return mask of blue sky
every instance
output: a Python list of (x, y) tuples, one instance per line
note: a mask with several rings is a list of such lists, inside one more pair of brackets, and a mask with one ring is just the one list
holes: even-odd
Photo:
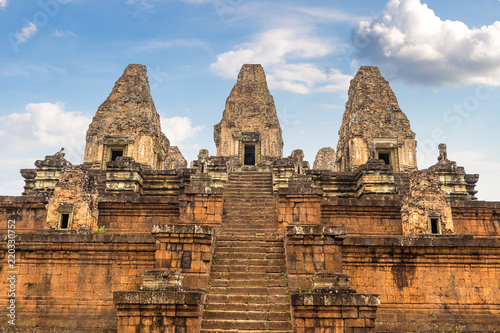
[(128, 63), (140, 63), (147, 66), (153, 98), (162, 119), (162, 127), (173, 145), (178, 145), (189, 162), (196, 158), (199, 149), (207, 148), (214, 156), (213, 125), (220, 121), (226, 98), (235, 82), (237, 73), (243, 63), (261, 63), (267, 75), (270, 90), (274, 97), (283, 132), (286, 157), (294, 149), (301, 148), (312, 165), (318, 149), (328, 146), (336, 148), (349, 82), (361, 64), (378, 66), (396, 94), (401, 108), (409, 118), (418, 143), (418, 162), (421, 169), (435, 163), (438, 154), (437, 145), (444, 141), (448, 146), (448, 156), (471, 173), (479, 173), (479, 199), (498, 200), (500, 156), (497, 144), (500, 140), (500, 20), (500, 0), (457, 1), (421, 0), (286, 1), (220, 0), (36, 0), (0, 0), (0, 194), (19, 195), (22, 191), (23, 181), (18, 169), (33, 167), (33, 162), (64, 147), (71, 163), (82, 163), (85, 133), (92, 116), (108, 94)]

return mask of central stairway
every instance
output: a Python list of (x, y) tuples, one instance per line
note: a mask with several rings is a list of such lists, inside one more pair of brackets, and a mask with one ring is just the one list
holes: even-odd
[(253, 172), (240, 172), (231, 174), (224, 188), (223, 219), (220, 233), (217, 238), (201, 332), (292, 332), (289, 309), (289, 298), (287, 290), (286, 265), (283, 242), (278, 232), (277, 206), (273, 194), (271, 173)]

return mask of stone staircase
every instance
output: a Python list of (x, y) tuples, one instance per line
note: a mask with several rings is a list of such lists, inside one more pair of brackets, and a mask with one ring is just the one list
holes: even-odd
[(221, 231), (216, 240), (215, 256), (212, 267), (201, 332), (222, 332), (226, 333), (241, 332), (292, 332), (289, 309), (289, 298), (287, 289), (286, 264), (282, 238), (278, 235), (277, 207), (272, 190), (272, 173), (250, 172), (231, 173), (224, 189), (223, 218)]

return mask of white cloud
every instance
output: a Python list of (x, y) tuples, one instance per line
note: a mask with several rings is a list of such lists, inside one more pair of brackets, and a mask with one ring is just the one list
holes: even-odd
[(6, 116), (0, 117), (0, 138), (3, 144), (0, 150), (3, 156), (12, 156), (16, 154), (30, 154), (37, 160), (45, 156), (39, 156), (40, 152), (54, 153), (64, 146), (68, 160), (77, 163), (81, 163), (83, 159), (83, 154), (85, 143), (85, 135), (91, 118), (76, 112), (69, 112), (64, 110), (64, 104), (59, 102), (57, 103), (32, 103), (27, 105), (24, 113), (13, 113)]
[(276, 28), (268, 30), (255, 37), (253, 41), (236, 46), (233, 50), (225, 53), (219, 54), (216, 62), (211, 64), (211, 70), (221, 77), (232, 79), (236, 78), (241, 66), (246, 63), (257, 63), (262, 64), (266, 72), (270, 88), (280, 89), (303, 94), (309, 93), (314, 90), (341, 91), (346, 91), (351, 76), (344, 75), (335, 69), (321, 68), (307, 61), (309, 61), (329, 55), (335, 51), (332, 40), (315, 36), (310, 29), (302, 27), (300, 29), (284, 28)]
[(63, 31), (55, 30), (53, 33), (54, 36), (59, 37), (76, 37), (76, 35), (71, 31)]
[(63, 68), (59, 68), (52, 65), (46, 64), (39, 65), (31, 63), (20, 62), (5, 64), (0, 71), (0, 75), (20, 77), (20, 76), (24, 77), (39, 76), (44, 77), (54, 73), (64, 74), (67, 71)]
[(442, 20), (429, 8), (418, 0), (390, 0), (384, 9), (383, 14), (370, 22), (366, 21), (361, 22), (353, 33), (352, 40), (359, 53), (358, 58), (368, 58), (376, 65), (380, 66), (388, 76), (396, 77), (413, 82), (429, 84), (463, 83), (468, 84), (480, 83), (500, 86), (500, 21), (496, 21), (492, 25), (479, 28), (469, 28), (462, 22), (458, 21)]
[(135, 46), (139, 50), (146, 50), (163, 48), (176, 47), (197, 47), (204, 46), (207, 44), (201, 40), (196, 38), (190, 39), (184, 39), (162, 40), (150, 40), (139, 43)]
[(174, 117), (170, 118), (162, 117), (161, 120), (161, 124), (163, 131), (167, 137), (170, 141), (171, 145), (180, 145), (182, 142), (194, 137), (202, 130), (204, 126), (197, 126), (193, 127), (191, 119), (187, 117)]
[(0, 8), (5, 8), (7, 4), (8, 0), (0, 0)]
[(38, 29), (36, 25), (32, 22), (28, 22), (21, 30), (22, 31), (18, 31), (14, 34), (16, 39), (19, 44), (25, 42), (35, 34)]

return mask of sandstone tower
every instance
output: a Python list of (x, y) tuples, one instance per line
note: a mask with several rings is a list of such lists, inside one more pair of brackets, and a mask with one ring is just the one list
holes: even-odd
[(389, 84), (382, 76), (377, 67), (363, 66), (351, 82), (348, 94), (348, 99), (339, 134), (339, 140), (337, 148), (337, 171), (353, 171), (359, 166), (367, 162), (369, 158), (381, 159), (387, 164), (391, 166), (394, 172), (407, 172), (417, 170), (415, 133), (411, 130), (409, 120), (399, 107), (396, 97)]
[(20, 170), (27, 183), (22, 197), (0, 197), (2, 252), (0, 279), (7, 282), (0, 289), (0, 306), (10, 312), (0, 317), (0, 332), (10, 332), (8, 322), (15, 315), (17, 332), (187, 332), (192, 333), (275, 332), (296, 333), (317, 332), (498, 332), (500, 305), (500, 203), (479, 201), (475, 196), (478, 175), (468, 173), (449, 158), (446, 145), (440, 143), (438, 162), (425, 170), (416, 170), (414, 135), (388, 84), (375, 67), (362, 67), (351, 83), (337, 151), (330, 147), (321, 148), (311, 170), (301, 149), (293, 150), (289, 157), (282, 157), (281, 129), (261, 65), (244, 65), (226, 104), (222, 120), (214, 129), (218, 157), (202, 149), (190, 168), (177, 147), (169, 145), (160, 128), (159, 117), (149, 93), (145, 66), (129, 65), (108, 98), (99, 108), (88, 131), (85, 164), (72, 166), (61, 151), (35, 162), (35, 168)]
[(237, 157), (242, 165), (254, 165), (269, 157), (281, 157), (283, 148), (282, 134), (273, 98), (268, 89), (265, 73), (261, 65), (253, 64), (245, 64), (241, 69), (236, 83), (227, 99), (221, 122), (214, 126), (214, 139), (217, 149), (217, 156), (232, 157)]
[(107, 162), (116, 160), (120, 156), (131, 157), (138, 163), (147, 165), (156, 170), (162, 170), (169, 149), (169, 141), (161, 130), (160, 119), (151, 96), (148, 81), (146, 65), (131, 64), (126, 67), (123, 74), (116, 83), (112, 91), (104, 103), (100, 105), (87, 131), (84, 164), (90, 164), (92, 168), (105, 169)]

